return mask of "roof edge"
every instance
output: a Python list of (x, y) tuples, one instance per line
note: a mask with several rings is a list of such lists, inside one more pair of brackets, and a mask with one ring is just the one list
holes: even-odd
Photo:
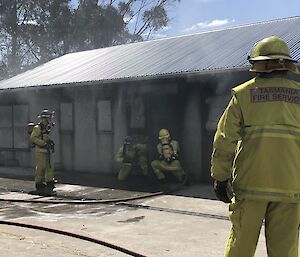
[(200, 71), (182, 72), (166, 74), (160, 74), (145, 76), (133, 77), (113, 79), (100, 80), (90, 81), (77, 82), (57, 84), (36, 85), (34, 86), (26, 86), (15, 88), (0, 88), (0, 92), (15, 91), (27, 89), (29, 90), (40, 89), (46, 89), (63, 88), (67, 87), (71, 88), (81, 86), (96, 86), (108, 84), (113, 83), (120, 83), (136, 81), (145, 81), (161, 79), (175, 78), (192, 77), (198, 76), (200, 75), (219, 74), (223, 72), (233, 72), (248, 71), (250, 67), (238, 67), (236, 68), (220, 69), (202, 70)]

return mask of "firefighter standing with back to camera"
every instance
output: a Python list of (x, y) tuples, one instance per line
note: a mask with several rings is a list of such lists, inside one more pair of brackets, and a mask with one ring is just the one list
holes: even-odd
[[(219, 199), (224, 202), (229, 202), (229, 215), (232, 225), (225, 252), (225, 257), (250, 257), (254, 256), (262, 224), (265, 220), (265, 233), (268, 257), (298, 257), (300, 211), (300, 83), (287, 78), (287, 70), (299, 74), (298, 68), (290, 55), (290, 51), (286, 43), (277, 37), (271, 36), (257, 43), (253, 48), (252, 55), (249, 60), (252, 65), (251, 72), (258, 73), (256, 77), (232, 89), (232, 98), (219, 121), (213, 144), (212, 164), (211, 173), (214, 180), (214, 189)], [(231, 176), (234, 196), (231, 200), (226, 191)]]
[(51, 129), (55, 124), (53, 120), (54, 112), (44, 109), (38, 117), (40, 120), (38, 124), (34, 126), (33, 130), (30, 137), (30, 142), (34, 145), (35, 151), (35, 159), (36, 163), (35, 170), (35, 178), (36, 190), (37, 194), (46, 195), (50, 195), (54, 194), (54, 169), (52, 161), (52, 156), (54, 152), (54, 143), (51, 138)]
[(179, 182), (184, 182), (186, 178), (185, 173), (179, 161), (179, 144), (176, 140), (172, 140), (169, 131), (166, 129), (161, 129), (159, 132), (159, 138), (160, 142), (157, 146), (157, 150), (159, 155), (159, 160), (155, 160), (151, 162), (151, 166), (156, 176), (160, 181), (164, 181), (166, 177), (165, 172), (173, 174)]

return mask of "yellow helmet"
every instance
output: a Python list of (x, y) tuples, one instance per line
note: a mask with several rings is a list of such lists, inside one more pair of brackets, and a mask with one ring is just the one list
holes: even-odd
[(295, 64), (296, 60), (292, 59), (290, 55), (290, 51), (288, 45), (281, 39), (275, 36), (271, 36), (260, 41), (255, 44), (252, 52), (251, 56), (248, 56), (248, 60), (253, 66), (249, 71), (258, 72), (266, 72), (268, 73), (277, 70), (289, 70), (299, 75), (299, 69)]
[(271, 36), (271, 37), (266, 38), (256, 43), (254, 47), (252, 52), (252, 56), (248, 59), (251, 64), (255, 61), (267, 60), (276, 59), (289, 60), (294, 62), (298, 62), (296, 60), (292, 59), (290, 55), (290, 51), (288, 45), (281, 39), (275, 36)]
[(164, 138), (170, 138), (170, 134), (168, 130), (166, 129), (161, 129), (159, 132), (159, 140), (163, 139)]

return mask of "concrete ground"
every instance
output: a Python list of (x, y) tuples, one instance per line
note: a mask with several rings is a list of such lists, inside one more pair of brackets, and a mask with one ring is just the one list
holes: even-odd
[[(93, 237), (121, 246), (149, 257), (222, 257), (230, 224), (227, 215), (227, 205), (216, 200), (210, 185), (195, 184), (188, 187), (184, 187), (173, 193), (132, 201), (132, 206), (125, 204), (102, 204), (72, 205), (56, 203), (45, 204), (33, 203), (0, 202), (0, 220), (12, 221), (44, 226)], [(112, 256), (128, 256), (128, 255), (106, 247), (82, 240), (43, 231), (4, 225), (0, 225), (0, 256), (5, 257), (9, 256), (20, 257), (32, 256), (63, 257), (83, 256), (87, 257)], [(139, 190), (135, 191), (129, 186), (102, 187), (98, 185), (88, 185), (82, 178), (82, 185), (61, 182), (57, 187), (59, 194), (67, 196), (75, 195), (84, 198), (95, 197), (103, 200), (106, 196), (112, 199), (123, 196), (147, 194), (152, 190), (142, 191), (139, 184)], [(34, 187), (32, 180), (21, 178), (19, 172), (0, 168), (0, 186), (1, 190), (0, 199), (29, 199), (37, 197), (20, 192), (22, 190), (27, 191)], [(267, 257), (265, 243), (262, 229), (255, 257)], [(160, 189), (153, 186), (153, 191)]]

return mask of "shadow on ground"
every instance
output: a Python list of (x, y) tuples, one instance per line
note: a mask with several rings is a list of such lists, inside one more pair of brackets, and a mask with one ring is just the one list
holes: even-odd
[[(60, 183), (57, 185), (64, 184), (77, 185), (91, 187), (112, 189), (119, 190), (126, 195), (130, 192), (134, 193), (135, 192), (154, 193), (162, 191), (168, 194), (190, 197), (209, 199), (216, 199), (211, 184), (192, 184), (189, 186), (184, 186), (176, 182), (172, 176), (167, 177), (167, 181), (164, 183), (159, 183), (153, 173), (146, 177), (138, 175), (133, 175), (124, 181), (118, 181), (115, 176), (103, 174), (97, 174), (81, 172), (70, 172), (56, 171), (56, 177)], [(6, 180), (2, 180), (0, 187), (8, 190), (23, 191), (27, 192), (33, 190), (35, 186), (33, 173), (32, 169), (25, 169), (18, 167), (0, 167), (0, 178), (7, 178), (11, 179), (10, 181)], [(20, 180), (24, 180), (23, 184)]]

